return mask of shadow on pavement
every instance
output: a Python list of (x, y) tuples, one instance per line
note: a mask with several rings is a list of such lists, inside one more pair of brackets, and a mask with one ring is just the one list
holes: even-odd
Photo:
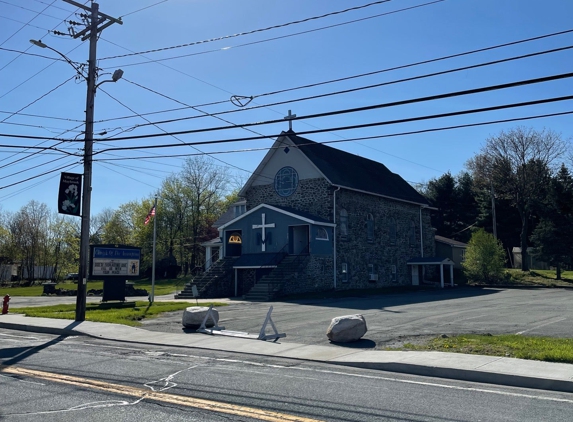
[(386, 293), (381, 290), (374, 294), (362, 293), (358, 291), (351, 292), (347, 297), (328, 297), (329, 292), (325, 292), (325, 297), (309, 299), (303, 298), (284, 300), (285, 303), (289, 303), (337, 308), (347, 308), (357, 310), (379, 309), (382, 310), (387, 307), (391, 307), (439, 301), (453, 300), (476, 297), (498, 293), (501, 289), (490, 288), (468, 287), (456, 287), (458, 288), (439, 289)]
[(344, 343), (334, 342), (330, 341), (330, 344), (336, 346), (347, 348), (358, 349), (373, 349), (376, 347), (376, 343), (374, 341), (366, 339), (362, 339), (355, 342), (348, 343)]

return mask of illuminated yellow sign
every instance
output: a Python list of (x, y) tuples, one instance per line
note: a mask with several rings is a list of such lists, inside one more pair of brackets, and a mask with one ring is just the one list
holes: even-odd
[(236, 234), (234, 234), (229, 237), (229, 243), (232, 244), (241, 244), (242, 242), (240, 235)]

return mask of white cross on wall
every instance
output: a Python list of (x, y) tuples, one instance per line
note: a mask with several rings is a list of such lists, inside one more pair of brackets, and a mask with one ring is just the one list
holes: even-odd
[(266, 239), (266, 228), (273, 228), (275, 227), (275, 223), (273, 223), (265, 224), (265, 213), (262, 213), (262, 224), (260, 225), (252, 225), (253, 230), (254, 229), (262, 229), (262, 252), (266, 252), (266, 243), (265, 245)]
[(289, 121), (289, 130), (292, 130), (292, 120), (297, 117), (296, 114), (291, 114), (291, 110), (289, 110), (288, 113), (288, 115), (284, 117), (284, 119)]

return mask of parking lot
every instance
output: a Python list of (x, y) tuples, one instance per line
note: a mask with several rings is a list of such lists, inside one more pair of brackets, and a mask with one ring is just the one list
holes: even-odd
[[(336, 299), (308, 300), (266, 303), (231, 301), (229, 306), (219, 308), (220, 322), (228, 330), (258, 333), (270, 306), (273, 306), (272, 318), (279, 332), (288, 334), (284, 341), (308, 344), (329, 344), (325, 331), (333, 317), (351, 314), (363, 314), (367, 322), (368, 331), (364, 337), (363, 347), (375, 347), (396, 346), (406, 341), (414, 341), (443, 334), (450, 335), (464, 333), (516, 334), (557, 337), (573, 337), (573, 290), (561, 289), (501, 289), (468, 287), (462, 288)], [(176, 312), (145, 322), (143, 328), (155, 331), (182, 332), (181, 317), (183, 312)]]

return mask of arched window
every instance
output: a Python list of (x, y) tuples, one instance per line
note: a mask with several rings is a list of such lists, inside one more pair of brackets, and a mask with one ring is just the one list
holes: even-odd
[(367, 217), (366, 225), (367, 231), (367, 239), (370, 243), (374, 240), (374, 219), (372, 214), (368, 212)]
[(340, 232), (341, 238), (346, 238), (348, 235), (348, 214), (346, 210), (341, 208), (340, 213)]
[(397, 232), (396, 220), (394, 218), (390, 218), (389, 221), (389, 225), (388, 229), (389, 233), (389, 240), (390, 244), (396, 244)]
[(316, 238), (318, 240), (328, 240), (328, 233), (325, 227), (317, 227), (317, 231)]
[(409, 241), (410, 245), (416, 245), (416, 225), (414, 221), (410, 221), (409, 236)]

